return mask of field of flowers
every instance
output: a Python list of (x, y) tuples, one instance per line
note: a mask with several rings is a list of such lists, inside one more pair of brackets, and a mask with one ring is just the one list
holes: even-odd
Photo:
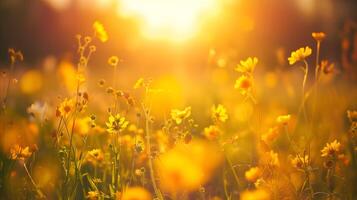
[(254, 55), (237, 59), (226, 56), (213, 47), (207, 50), (206, 61), (198, 74), (189, 77), (184, 81), (178, 81), (170, 76), (152, 77), (143, 72), (138, 73), (122, 69), (126, 62), (118, 55), (109, 55), (97, 68), (91, 64), (103, 43), (109, 43), (113, 36), (100, 21), (94, 21), (89, 32), (75, 35), (73, 57), (66, 59), (46, 58), (40, 66), (31, 68), (24, 66), (27, 56), (20, 49), (8, 48), (8, 64), (1, 70), (0, 87), (0, 199), (83, 199), (98, 200), (105, 199), (128, 200), (232, 200), (345, 199), (352, 200), (357, 198), (357, 63), (347, 60), (351, 44), (349, 40), (342, 40), (342, 63), (331, 61), (319, 52), (334, 51), (325, 47), (324, 42), (330, 36), (325, 32), (302, 33), (311, 38), (285, 55), (283, 50), (276, 52), (276, 65), (268, 68), (262, 60)]

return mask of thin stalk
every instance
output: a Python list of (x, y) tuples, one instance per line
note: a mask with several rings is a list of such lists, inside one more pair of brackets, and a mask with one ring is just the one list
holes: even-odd
[(306, 121), (308, 121), (307, 116), (305, 105), (305, 95), (306, 85), (309, 69), (308, 64), (306, 60), (304, 60), (305, 68), (303, 68), (304, 74), (304, 76), (302, 86), (302, 107), (305, 120)]
[(149, 123), (149, 118), (150, 114), (149, 111), (146, 110), (144, 105), (142, 105), (142, 107), (145, 117), (145, 126), (146, 138), (147, 148), (147, 152), (149, 156), (148, 163), (150, 172), (150, 176), (153, 187), (154, 190), (156, 195), (159, 200), (163, 200), (164, 199), (162, 194), (160, 190), (158, 188), (155, 180), (155, 176), (153, 167), (153, 163), (151, 155), (151, 147)]
[(29, 177), (30, 180), (34, 187), (35, 187), (36, 191), (40, 197), (41, 199), (45, 198), (45, 196), (42, 192), (38, 187), (37, 185), (30, 174), (28, 169), (26, 165), (26, 163), (23, 164), (23, 165), (28, 177)]

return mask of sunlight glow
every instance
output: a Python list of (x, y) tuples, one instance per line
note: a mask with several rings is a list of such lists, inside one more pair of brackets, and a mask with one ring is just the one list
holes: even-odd
[(217, 0), (141, 0), (121, 0), (120, 4), (119, 14), (126, 16), (133, 16), (138, 18), (142, 23), (142, 31), (144, 35), (150, 38), (157, 38), (175, 40), (183, 40), (192, 37), (197, 31), (199, 24), (203, 17), (207, 17), (215, 11)]

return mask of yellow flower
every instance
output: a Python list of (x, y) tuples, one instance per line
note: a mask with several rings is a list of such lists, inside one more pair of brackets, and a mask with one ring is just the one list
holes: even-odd
[(347, 116), (350, 121), (357, 121), (357, 110), (348, 110), (347, 112)]
[(246, 73), (250, 74), (253, 73), (254, 70), (257, 63), (258, 63), (258, 59), (255, 57), (249, 57), (245, 60), (240, 61), (240, 64), (234, 69), (239, 72)]
[(267, 144), (269, 144), (276, 139), (279, 135), (279, 131), (278, 127), (272, 127), (274, 128), (270, 128), (267, 133), (266, 133), (261, 136), (261, 140), (265, 142)]
[(32, 153), (29, 148), (28, 146), (24, 148), (20, 146), (17, 144), (12, 147), (11, 146), (10, 153), (10, 158), (13, 160), (24, 160), (28, 158), (32, 155)]
[(106, 122), (107, 130), (110, 133), (115, 133), (123, 131), (128, 125), (129, 123), (126, 119), (118, 114), (114, 116), (112, 115), (110, 115), (108, 119), (108, 122)]
[(56, 112), (56, 116), (67, 117), (70, 113), (74, 111), (75, 105), (75, 101), (72, 99), (67, 99), (67, 98), (63, 100), (57, 108)]
[(250, 191), (246, 191), (241, 194), (240, 199), (243, 200), (269, 200), (271, 199), (270, 194), (266, 191), (262, 189), (258, 189), (256, 190)]
[(334, 72), (335, 66), (335, 64), (333, 63), (331, 63), (327, 60), (322, 60), (321, 63), (321, 71), (325, 74), (329, 74), (333, 72)]
[(220, 128), (214, 125), (210, 125), (210, 126), (205, 128), (204, 131), (204, 135), (207, 139), (212, 140), (217, 139), (217, 137), (221, 135), (221, 130), (219, 129)]
[(8, 52), (10, 57), (11, 63), (14, 63), (16, 60), (23, 61), (24, 57), (21, 51), (16, 51), (15, 49), (11, 48), (7, 50), (9, 51)]
[(314, 32), (313, 31), (312, 36), (316, 41), (321, 42), (324, 38), (325, 40), (326, 34), (322, 32)]
[(89, 191), (87, 194), (87, 199), (92, 200), (98, 200), (99, 198), (99, 192), (97, 191)]
[(263, 163), (272, 167), (278, 167), (280, 164), (278, 156), (278, 154), (271, 150), (270, 152), (266, 152), (263, 158)]
[[(221, 156), (217, 147), (212, 145), (212, 144), (201, 141), (193, 141), (188, 144), (177, 144), (174, 148), (163, 154), (155, 162), (156, 165), (161, 187), (164, 191), (173, 193), (182, 192), (189, 192), (198, 189), (208, 181), (219, 164), (221, 160)], [(208, 155), (210, 159), (206, 159)]]
[(152, 198), (150, 193), (145, 189), (141, 187), (130, 187), (126, 189), (121, 196), (118, 195), (116, 199), (119, 200), (151, 200)]
[(291, 116), (289, 115), (280, 115), (282, 116), (278, 116), (276, 120), (276, 122), (280, 125), (286, 125), (290, 122), (291, 118)]
[(215, 106), (215, 104), (211, 109), (211, 116), (214, 122), (224, 122), (228, 119), (228, 115), (227, 114), (226, 109), (223, 105), (219, 104), (217, 105), (219, 106)]
[(291, 163), (295, 168), (300, 169), (301, 169), (308, 165), (309, 161), (309, 157), (310, 156), (306, 155), (303, 157), (299, 155), (296, 155), (295, 158), (291, 159)]
[(259, 179), (262, 174), (262, 172), (260, 168), (258, 167), (252, 167), (247, 171), (245, 173), (245, 178), (250, 182), (257, 182), (255, 181)]
[(111, 56), (110, 58), (109, 56), (108, 63), (108, 64), (114, 67), (116, 67), (117, 66), (119, 62), (119, 58), (116, 56)]
[(183, 110), (181, 110), (175, 109), (171, 110), (171, 117), (176, 123), (177, 124), (179, 125), (180, 124), (191, 115), (191, 107), (187, 107)]
[(102, 25), (99, 21), (95, 21), (93, 25), (93, 28), (95, 32), (96, 37), (100, 40), (100, 41), (105, 42), (108, 40), (108, 36), (106, 30), (104, 28), (103, 23)]
[(321, 156), (324, 157), (332, 156), (336, 156), (337, 154), (340, 150), (341, 146), (340, 142), (339, 142), (336, 140), (332, 141), (334, 142), (328, 143), (327, 143), (325, 147), (321, 150)]
[(143, 78), (139, 78), (135, 83), (133, 88), (136, 89), (140, 88), (144, 86), (144, 79)]
[(291, 52), (291, 56), (288, 59), (290, 65), (292, 65), (299, 61), (301, 61), (306, 60), (304, 59), (312, 54), (312, 49), (310, 47), (306, 46), (305, 48), (299, 48), (298, 50)]
[(248, 93), (251, 89), (253, 84), (252, 79), (244, 75), (241, 76), (236, 80), (234, 88), (240, 90), (241, 93), (244, 94)]

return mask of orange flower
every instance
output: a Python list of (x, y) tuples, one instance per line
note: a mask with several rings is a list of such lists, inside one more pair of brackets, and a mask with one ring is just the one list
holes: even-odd
[(321, 32), (314, 32), (313, 31), (312, 36), (316, 41), (320, 42), (325, 39), (326, 35), (325, 33)]

